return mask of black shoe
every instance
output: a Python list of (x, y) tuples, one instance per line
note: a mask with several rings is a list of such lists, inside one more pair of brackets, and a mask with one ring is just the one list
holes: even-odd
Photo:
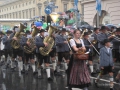
[(49, 76), (48, 81), (52, 81), (54, 80), (50, 77)]
[(100, 73), (100, 70), (98, 69), (97, 68), (96, 73)]
[(59, 72), (56, 72), (55, 75), (57, 76), (61, 76), (63, 75)]
[(15, 70), (15, 68), (11, 68), (11, 71), (14, 72)]
[(38, 79), (42, 79), (42, 76), (40, 75), (39, 74)]
[(97, 84), (96, 80), (94, 80), (95, 85), (98, 89), (98, 82)]
[(26, 72), (25, 71), (24, 68), (21, 72), (22, 74)]
[(38, 72), (33, 72), (33, 75), (36, 75), (37, 73)]
[(110, 90), (115, 90), (112, 88), (110, 88)]
[(94, 77), (95, 73), (91, 73), (91, 76)]

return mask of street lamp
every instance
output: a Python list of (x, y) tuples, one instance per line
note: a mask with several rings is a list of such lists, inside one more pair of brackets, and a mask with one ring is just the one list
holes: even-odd
[(55, 12), (54, 12), (50, 14), (50, 16), (54, 23), (56, 23), (57, 20), (60, 15)]

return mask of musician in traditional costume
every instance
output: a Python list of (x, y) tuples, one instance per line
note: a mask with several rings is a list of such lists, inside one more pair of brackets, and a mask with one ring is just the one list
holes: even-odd
[[(90, 83), (90, 77), (87, 65), (86, 64), (86, 60), (75, 60), (73, 55), (72, 54), (70, 61), (68, 71), (68, 75), (67, 73), (68, 77), (68, 82), (69, 90), (73, 90), (70, 88), (82, 88), (84, 90), (88, 90), (88, 87)], [(84, 43), (82, 39), (79, 39), (81, 34), (82, 33), (78, 30), (75, 30), (74, 33), (74, 38), (70, 40), (70, 44), (72, 48), (73, 54), (80, 51), (85, 51), (86, 49)]]
[[(3, 40), (4, 48), (5, 60), (6, 62), (9, 54), (10, 58), (12, 58), (12, 49), (11, 45), (12, 37), (10, 36), (11, 32), (8, 30), (6, 33), (6, 35), (4, 35)], [(11, 68), (13, 68), (12, 66)]]
[[(113, 56), (114, 54), (114, 59), (116, 62), (120, 62), (120, 39), (116, 40), (118, 39), (113, 38), (112, 42), (113, 44), (113, 54), (114, 52)], [(116, 32), (115, 33), (115, 37), (120, 38), (120, 28), (117, 28)]]
[[(17, 32), (21, 31), (20, 30), (20, 27), (18, 26), (14, 26), (13, 29), (13, 33), (11, 35), (12, 39), (11, 43), (13, 41), (19, 42), (18, 43), (20, 46), (21, 47), (15, 48), (12, 46), (12, 59), (11, 64), (11, 68), (14, 72), (16, 65), (15, 66), (17, 58), (18, 56), (18, 67), (20, 72), (22, 72), (23, 68), (23, 60), (22, 62), (23, 51), (21, 45), (20, 44), (20, 40), (18, 40), (22, 38), (20, 38), (16, 36), (15, 36)], [(23, 32), (24, 32), (24, 31), (23, 30)], [(15, 59), (16, 59), (16, 60), (15, 61)]]
[(50, 72), (50, 64), (49, 66), (50, 60), (49, 55), (45, 56), (41, 55), (40, 51), (39, 50), (40, 47), (47, 47), (48, 45), (48, 44), (43, 42), (45, 37), (44, 38), (44, 34), (45, 30), (43, 29), (40, 30), (40, 35), (38, 36), (36, 36), (35, 40), (36, 48), (37, 46), (36, 51), (38, 55), (37, 54), (38, 64), (39, 62), (38, 67), (38, 78), (42, 79), (40, 78), (42, 78), (41, 69), (42, 71), (42, 66), (41, 65), (43, 64), (43, 60), (44, 61), (46, 68), (46, 70), (48, 81), (52, 81), (51, 75)]
[(96, 81), (95, 79), (95, 84), (97, 85), (99, 80), (102, 76), (103, 75), (110, 73), (109, 74), (110, 86), (110, 90), (113, 90), (113, 83), (114, 79), (113, 74), (114, 64), (112, 54), (112, 50), (110, 48), (111, 45), (110, 40), (106, 39), (104, 41), (104, 45), (100, 50), (100, 64), (101, 72), (98, 74), (97, 79)]
[[(29, 60), (30, 62), (32, 67), (33, 73), (34, 76), (36, 74), (35, 70), (36, 70), (35, 66), (34, 53), (36, 51), (34, 51), (31, 53), (26, 53), (24, 50), (24, 58), (25, 70), (26, 75), (28, 73), (29, 65)], [(21, 43), (23, 51), (24, 49), (24, 46), (29, 46), (30, 44), (30, 42), (28, 42), (28, 39), (31, 38), (31, 34), (30, 31), (26, 31), (26, 36), (23, 36), (20, 43)], [(33, 46), (33, 48), (34, 48), (34, 47)]]
[(3, 61), (4, 62), (2, 59), (2, 57), (4, 54), (4, 47), (3, 40), (4, 34), (1, 30), (0, 32), (0, 63), (1, 65)]
[(68, 68), (68, 66), (70, 58), (70, 48), (68, 44), (67, 38), (65, 37), (66, 35), (66, 29), (64, 28), (63, 27), (61, 32), (60, 35), (56, 35), (55, 41), (56, 45), (56, 50), (58, 54), (58, 61), (56, 70), (56, 72), (57, 70), (56, 75), (61, 75), (60, 70), (60, 65), (63, 60), (64, 57), (65, 61), (65, 70), (69, 69)]
[(89, 41), (88, 42), (89, 38), (89, 33), (87, 32), (85, 32), (83, 36), (83, 40), (86, 50), (86, 52), (89, 52), (89, 57), (88, 62), (89, 60), (89, 66), (91, 73), (92, 77), (94, 73), (93, 64), (93, 56), (92, 58), (93, 51), (93, 47)]
[(99, 49), (103, 47), (104, 45), (104, 40), (107, 39), (112, 39), (114, 37), (111, 35), (107, 34), (107, 31), (106, 26), (102, 26), (101, 29), (101, 34), (100, 32), (97, 36), (98, 43), (98, 47)]
[[(96, 42), (94, 45), (94, 46), (99, 52), (98, 47), (98, 43), (97, 36), (99, 33), (99, 28), (94, 28), (94, 31), (92, 35), (90, 36), (93, 37)], [(95, 50), (93, 49), (94, 52), (97, 52)], [(97, 53), (94, 54), (96, 55)]]

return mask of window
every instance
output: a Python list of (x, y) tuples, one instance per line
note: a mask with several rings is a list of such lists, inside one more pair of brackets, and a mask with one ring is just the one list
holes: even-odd
[(27, 6), (27, 1), (26, 4)]
[(4, 16), (6, 19), (6, 14)]
[(28, 3), (31, 4), (31, 1)]
[(33, 0), (33, 5), (35, 2), (35, 0)]
[(11, 17), (11, 12), (10, 14), (10, 19)]
[(29, 15), (31, 19), (31, 9), (29, 9)]
[(24, 3), (21, 5), (24, 6)]
[(15, 18), (14, 12), (13, 14), (13, 18)]
[(14, 10), (14, 5), (13, 8)]
[(19, 6), (20, 8), (20, 3)]
[(9, 15), (7, 13), (7, 18), (9, 18)]
[(16, 7), (17, 9), (17, 4)]
[(22, 11), (23, 17), (24, 18), (25, 18), (24, 15), (24, 11)]
[(33, 16), (35, 16), (35, 8), (33, 8)]
[(41, 7), (39, 7), (39, 16), (41, 16)]
[(26, 18), (28, 18), (28, 10), (26, 10)]
[(18, 18), (17, 13), (16, 11), (16, 18)]
[(19, 11), (19, 18), (21, 18), (21, 11)]
[(67, 4), (64, 4), (64, 11), (67, 11)]
[(11, 6), (10, 9), (11, 11)]

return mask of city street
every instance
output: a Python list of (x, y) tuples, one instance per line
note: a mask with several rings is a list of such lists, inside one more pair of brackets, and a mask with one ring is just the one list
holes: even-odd
[[(47, 72), (42, 72), (44, 73), (43, 75), (43, 79), (38, 79), (35, 77), (33, 75), (31, 69), (28, 74), (29, 75), (22, 74), (19, 78), (19, 74), (18, 71), (14, 72), (10, 72), (12, 71), (10, 69), (4, 70), (6, 69), (1, 69), (4, 67), (2, 66), (0, 70), (0, 90), (68, 90), (66, 84), (66, 75), (65, 77), (59, 76), (54, 76), (53, 82), (48, 82), (46, 74), (45, 73)], [(108, 76), (104, 76), (102, 80), (98, 83), (100, 84), (98, 84), (99, 88), (96, 87), (94, 83), (94, 77), (91, 77), (91, 87), (90, 85), (89, 90), (109, 90), (108, 81), (106, 81), (110, 79), (109, 78)], [(115, 69), (114, 77), (115, 75), (116, 77), (116, 74), (120, 68), (119, 66), (120, 64), (116, 64)], [(120, 86), (116, 84), (115, 83), (115, 88), (118, 88), (116, 89), (114, 90), (120, 90)], [(73, 88), (73, 90), (81, 90), (79, 89)]]

